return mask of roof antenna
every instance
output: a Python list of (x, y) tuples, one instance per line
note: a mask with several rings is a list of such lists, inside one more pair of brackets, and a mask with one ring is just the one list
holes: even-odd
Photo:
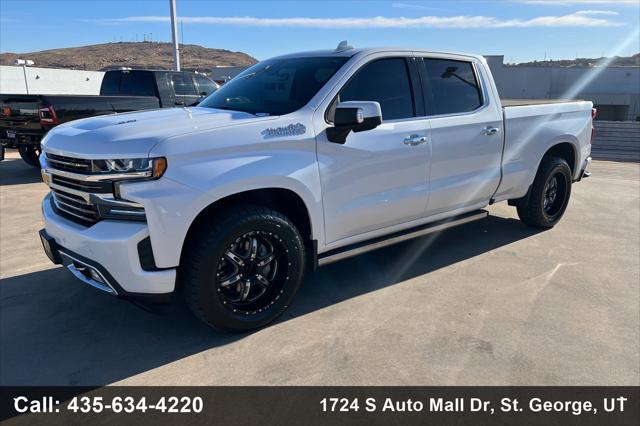
[(346, 40), (342, 40), (338, 45), (335, 50), (336, 53), (348, 50), (353, 49), (353, 46), (349, 45), (348, 41)]

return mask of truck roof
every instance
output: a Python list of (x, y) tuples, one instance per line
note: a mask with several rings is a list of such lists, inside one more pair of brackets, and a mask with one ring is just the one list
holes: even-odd
[(477, 59), (484, 61), (484, 56), (459, 52), (449, 52), (415, 48), (381, 47), (357, 48), (347, 46), (341, 49), (339, 44), (339, 48), (335, 49), (330, 49), (310, 51), (305, 51), (277, 56), (273, 59), (295, 58), (300, 57), (350, 57), (358, 55), (365, 55), (384, 52), (401, 52), (427, 54), (447, 54), (465, 56)]

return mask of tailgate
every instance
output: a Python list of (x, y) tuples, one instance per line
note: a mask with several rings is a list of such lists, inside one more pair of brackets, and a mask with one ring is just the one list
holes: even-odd
[(6, 131), (9, 130), (18, 132), (41, 131), (38, 108), (39, 108), (40, 100), (39, 96), (29, 95), (4, 95), (0, 97), (0, 130), (4, 134), (0, 137), (6, 136)]

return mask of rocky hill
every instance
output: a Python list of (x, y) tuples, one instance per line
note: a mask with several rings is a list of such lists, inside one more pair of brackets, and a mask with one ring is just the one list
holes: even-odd
[[(35, 66), (42, 67), (95, 70), (102, 70), (121, 67), (152, 69), (171, 69), (173, 64), (172, 47), (171, 43), (147, 42), (120, 42), (69, 48), (54, 49), (29, 53), (0, 53), (0, 65), (12, 65), (17, 58), (34, 60)], [(181, 65), (184, 70), (208, 71), (214, 66), (247, 66), (257, 63), (256, 59), (242, 52), (233, 52), (228, 50), (211, 48), (188, 44), (181, 46)]]
[[(566, 60), (557, 60), (537, 61), (508, 65), (511, 66), (534, 66), (543, 67), (547, 66), (574, 67), (592, 67), (597, 65), (608, 58), (600, 57), (602, 58), (581, 58)], [(625, 57), (618, 56), (614, 57), (608, 65), (611, 66), (640, 66), (640, 53)]]

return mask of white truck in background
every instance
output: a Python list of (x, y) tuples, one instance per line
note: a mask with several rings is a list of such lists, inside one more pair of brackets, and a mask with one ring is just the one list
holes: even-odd
[(276, 57), (254, 65), (194, 107), (116, 114), (63, 123), (46, 134), (40, 159), (43, 177), (51, 189), (42, 204), (45, 227), (40, 234), (46, 252), (55, 263), (62, 263), (81, 281), (120, 297), (166, 296), (182, 285), (188, 305), (206, 324), (229, 330), (249, 330), (269, 324), (291, 304), (307, 270), (380, 247), (486, 217), (486, 205), (507, 200), (527, 225), (546, 228), (554, 226), (565, 212), (573, 183), (588, 175), (592, 132), (592, 103), (581, 101), (501, 101), (487, 64), (481, 56), (408, 49), (355, 49), (343, 43), (335, 50), (308, 52)]

